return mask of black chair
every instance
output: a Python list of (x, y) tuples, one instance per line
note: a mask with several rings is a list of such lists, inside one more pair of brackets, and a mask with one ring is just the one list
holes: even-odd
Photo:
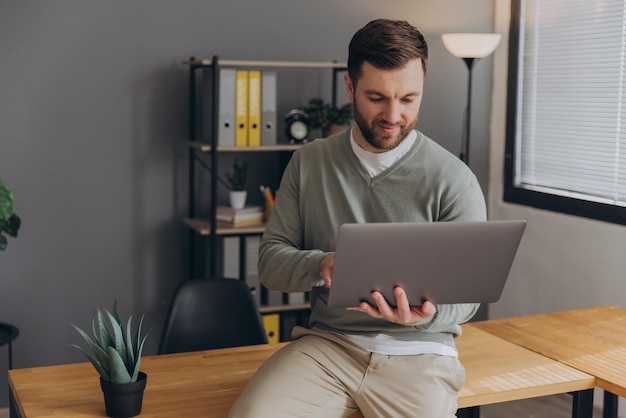
[(10, 371), (12, 368), (12, 341), (19, 336), (19, 330), (14, 326), (10, 324), (6, 323), (0, 323), (0, 347), (8, 343), (8, 354), (9, 358), (8, 367)]
[(257, 306), (249, 288), (243, 280), (224, 278), (206, 278), (186, 281), (180, 284), (174, 294), (165, 323), (159, 346), (158, 354), (163, 354), (194, 351), (259, 344), (267, 343), (267, 338)]

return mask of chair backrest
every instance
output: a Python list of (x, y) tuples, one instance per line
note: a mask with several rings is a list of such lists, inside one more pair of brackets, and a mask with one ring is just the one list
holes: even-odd
[(225, 278), (192, 279), (181, 283), (175, 291), (169, 310), (161, 337), (158, 353), (162, 354), (213, 349), (267, 343), (267, 338), (257, 306), (249, 288), (243, 280)]

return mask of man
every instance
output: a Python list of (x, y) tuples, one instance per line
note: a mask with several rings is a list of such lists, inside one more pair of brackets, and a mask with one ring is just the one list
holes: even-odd
[(486, 216), (484, 199), (476, 178), (461, 161), (413, 128), (417, 120), (422, 98), (427, 62), (427, 44), (420, 32), (406, 22), (380, 19), (369, 23), (355, 34), (349, 46), (348, 71), (345, 78), (346, 88), (353, 105), (355, 127), (326, 139), (316, 140), (295, 152), (285, 171), (272, 215), (260, 245), (259, 270), (262, 283), (268, 288), (288, 292), (311, 291), (311, 329), (295, 328), (291, 343), (268, 360), (252, 379), (234, 406), (230, 416), (238, 418), (251, 417), (346, 417), (359, 410), (367, 417), (416, 417), (439, 418), (455, 416), (457, 395), (465, 380), (464, 369), (458, 360), (453, 338), (461, 333), (459, 324), (470, 319), (478, 308), (477, 304), (436, 306), (428, 301), (419, 306), (410, 306), (403, 290), (396, 287), (394, 295), (397, 308), (392, 308), (378, 291), (371, 294), (376, 307), (364, 302), (350, 309), (327, 308), (323, 297), (331, 286), (337, 230), (342, 223), (471, 221), (484, 220)]

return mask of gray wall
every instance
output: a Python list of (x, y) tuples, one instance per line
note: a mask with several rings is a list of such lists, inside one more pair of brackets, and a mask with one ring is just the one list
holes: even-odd
[[(24, 223), (19, 238), (10, 241), (7, 253), (0, 253), (0, 321), (16, 324), (22, 333), (14, 346), (14, 365), (19, 368), (81, 361), (85, 358), (66, 344), (80, 342), (68, 323), (87, 327), (95, 307), (110, 307), (116, 298), (123, 316), (148, 309), (147, 327), (153, 329), (145, 353), (155, 353), (166, 308), (174, 287), (186, 272), (186, 232), (179, 219), (186, 214), (186, 150), (183, 145), (186, 133), (186, 69), (181, 63), (191, 55), (205, 59), (214, 54), (233, 59), (307, 60), (346, 60), (347, 43), (353, 32), (370, 20), (378, 17), (403, 18), (420, 27), (430, 44), (431, 60), (419, 129), (455, 153), (459, 152), (467, 73), (464, 64), (444, 50), (439, 34), (449, 31), (489, 31), (493, 29), (493, 0), (391, 0), (326, 0), (310, 1), (276, 0), (184, 1), (0, 0), (0, 177), (15, 191), (17, 211)], [(490, 57), (476, 66), (474, 82), (472, 165), (487, 191), (488, 124), (491, 68)], [(0, 405), (6, 405), (6, 375), (0, 374)], [(6, 348), (0, 350), (0, 370), (6, 369)]]

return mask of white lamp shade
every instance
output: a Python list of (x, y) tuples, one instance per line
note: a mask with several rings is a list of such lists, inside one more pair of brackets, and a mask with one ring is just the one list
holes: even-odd
[(460, 58), (483, 58), (494, 52), (501, 40), (501, 35), (494, 33), (446, 33), (441, 36), (445, 47), (453, 56)]

